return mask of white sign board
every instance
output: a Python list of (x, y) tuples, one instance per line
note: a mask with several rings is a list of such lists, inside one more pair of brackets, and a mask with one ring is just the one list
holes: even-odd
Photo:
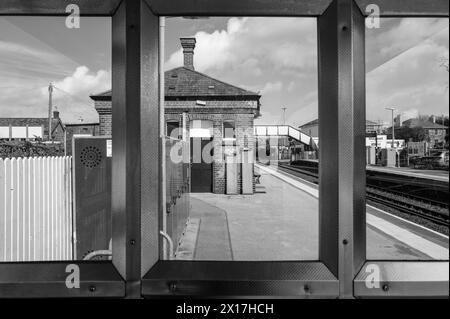
[(107, 157), (112, 157), (112, 139), (111, 141), (110, 139), (106, 141), (106, 149)]
[(10, 130), (9, 126), (5, 127), (0, 127), (0, 138), (3, 139), (9, 139), (9, 136)]

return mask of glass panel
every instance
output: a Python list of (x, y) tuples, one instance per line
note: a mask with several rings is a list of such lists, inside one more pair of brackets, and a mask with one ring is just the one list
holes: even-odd
[[(181, 121), (182, 133), (178, 141), (165, 141), (166, 151), (166, 209), (162, 218), (161, 230), (166, 234), (162, 255), (167, 259), (186, 260), (237, 261), (318, 260), (318, 232), (317, 147), (314, 141), (319, 135), (305, 135), (300, 139), (300, 125), (317, 119), (317, 33), (315, 19), (286, 18), (205, 18), (196, 19), (166, 18), (165, 67), (165, 120)], [(183, 157), (184, 164), (178, 162)]]
[(379, 28), (366, 28), (367, 60), (367, 102), (366, 143), (367, 175), (367, 221), (368, 225), (367, 246), (369, 259), (386, 260), (448, 260), (448, 230), (449, 214), (448, 205), (449, 179), (448, 170), (449, 166), (448, 155), (449, 151), (448, 136), (449, 106), (448, 83), (449, 33), (449, 19), (397, 18), (395, 19), (381, 19)]
[[(65, 17), (0, 17), (0, 262), (19, 262), (73, 260), (81, 260), (97, 250), (109, 251), (111, 239), (111, 116), (111, 83), (111, 18), (83, 18), (77, 28), (77, 16), (68, 24)], [(98, 256), (93, 259), (108, 259), (109, 252), (104, 256)]]

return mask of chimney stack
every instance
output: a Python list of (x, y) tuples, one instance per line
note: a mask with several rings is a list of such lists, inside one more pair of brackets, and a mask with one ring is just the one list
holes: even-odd
[(53, 111), (53, 118), (55, 119), (59, 119), (59, 111)]
[(194, 38), (180, 38), (182, 49), (183, 47), (184, 63), (184, 67), (185, 67), (191, 70), (194, 70), (194, 51), (196, 43), (196, 39)]

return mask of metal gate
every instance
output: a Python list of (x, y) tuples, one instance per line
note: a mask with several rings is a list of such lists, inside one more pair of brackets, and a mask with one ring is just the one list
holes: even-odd
[(74, 137), (73, 142), (74, 186), (74, 227), (75, 259), (82, 259), (88, 254), (93, 251), (109, 249), (109, 245), (111, 238), (111, 160), (112, 154), (111, 149), (112, 141), (110, 137)]

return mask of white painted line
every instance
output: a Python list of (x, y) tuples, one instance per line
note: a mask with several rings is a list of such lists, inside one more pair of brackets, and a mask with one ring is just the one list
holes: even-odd
[(397, 219), (401, 221), (412, 225), (419, 228), (423, 229), (443, 238), (447, 240), (449, 240), (449, 236), (443, 235), (445, 234), (440, 233), (428, 228), (405, 219), (387, 212), (380, 209), (371, 205), (367, 205), (367, 207), (369, 207), (391, 217)]
[(377, 171), (385, 173), (390, 173), (400, 175), (430, 179), (447, 182), (449, 182), (449, 177), (445, 176), (436, 175), (432, 175), (424, 173), (412, 172), (403, 170), (385, 169), (379, 167), (369, 166), (368, 165), (367, 169), (373, 171)]
[[(432, 258), (440, 260), (449, 260), (449, 250), (446, 248), (432, 242), (396, 225), (381, 218), (374, 216), (373, 214), (367, 213), (367, 223), (386, 234)], [(270, 168), (255, 164), (260, 169), (274, 176), (307, 193), (318, 199), (319, 197), (319, 190), (295, 180)], [(369, 207), (379, 211), (387, 215), (391, 216), (415, 226), (423, 229), (431, 233), (439, 235), (448, 240), (448, 237), (429, 229), (388, 213), (382, 210), (369, 205), (366, 205)]]
[(403, 228), (399, 227), (394, 224), (383, 219), (375, 216), (371, 214), (367, 214), (367, 223), (369, 224), (399, 241), (400, 241), (434, 259), (439, 260), (449, 260), (449, 250), (441, 246), (423, 238)]

